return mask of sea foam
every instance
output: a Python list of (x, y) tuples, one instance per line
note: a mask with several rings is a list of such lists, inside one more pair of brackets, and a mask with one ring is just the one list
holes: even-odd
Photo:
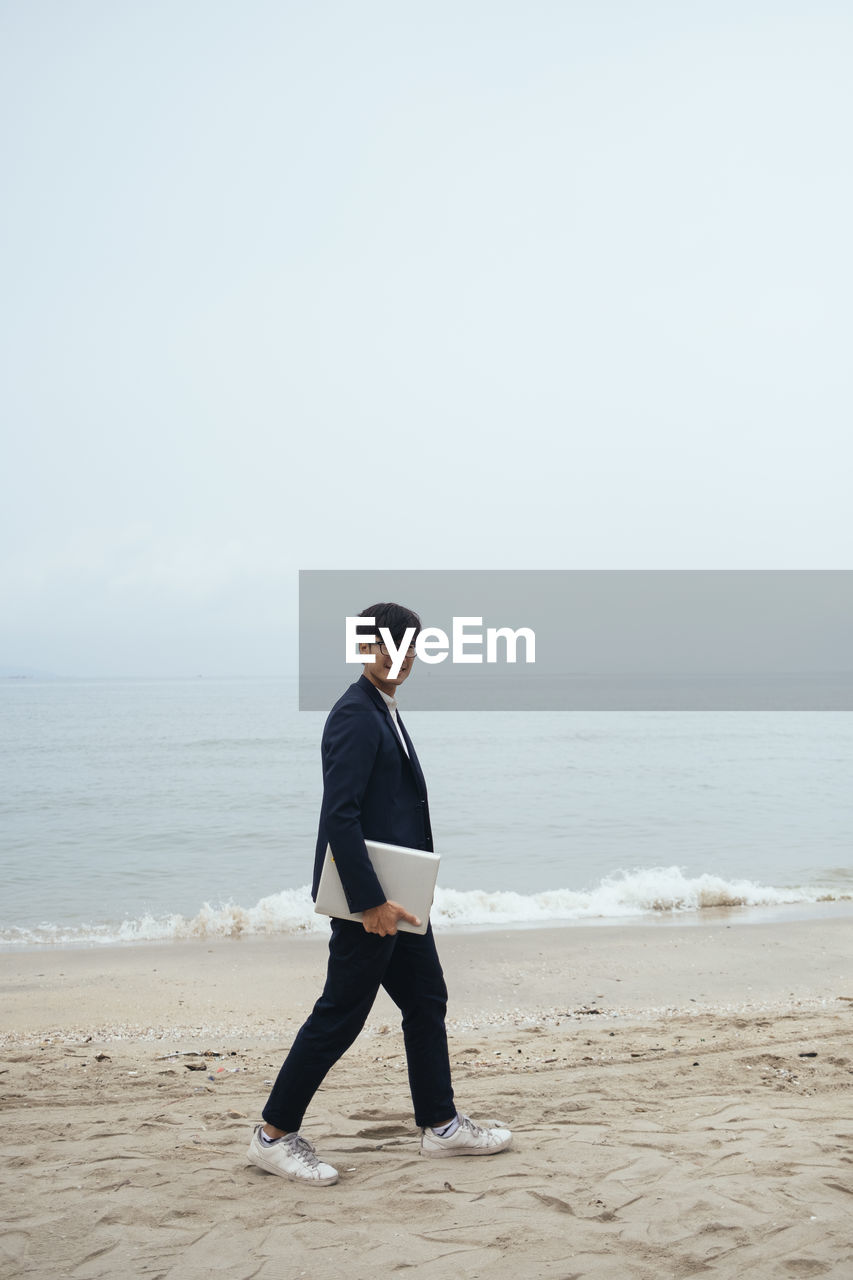
[[(504, 891), (437, 889), (431, 919), (436, 931), (469, 927), (501, 927), (639, 918), (667, 914), (688, 914), (719, 907), (768, 907), (790, 904), (853, 900), (853, 893), (806, 886), (778, 888), (744, 880), (730, 880), (711, 874), (689, 876), (678, 866), (625, 870), (604, 878), (591, 890), (554, 889), (532, 894)], [(215, 906), (205, 902), (195, 915), (168, 914), (157, 917), (147, 914), (118, 923), (95, 923), (61, 927), (48, 923), (28, 928), (14, 927), (0, 930), (0, 947), (60, 947), (78, 945), (101, 945), (269, 935), (325, 935), (328, 919), (315, 914), (307, 886), (266, 896), (249, 908), (229, 902)]]

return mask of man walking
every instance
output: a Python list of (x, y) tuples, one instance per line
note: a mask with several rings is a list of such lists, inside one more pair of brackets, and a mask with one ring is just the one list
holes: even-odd
[(337, 1170), (318, 1158), (311, 1143), (299, 1133), (306, 1109), (325, 1076), (361, 1032), (381, 985), (400, 1008), (415, 1121), (422, 1128), (420, 1154), (431, 1157), (495, 1154), (511, 1144), (509, 1129), (481, 1127), (455, 1109), (445, 1027), (447, 992), (430, 925), (424, 935), (398, 931), (399, 922), (420, 923), (403, 905), (386, 899), (369, 860), (364, 839), (433, 850), (425, 781), (412, 742), (397, 712), (396, 692), (411, 672), (415, 640), (421, 628), (418, 615), (398, 604), (382, 603), (365, 610), (360, 616), (373, 618), (376, 636), (386, 627), (398, 652), (409, 630), (409, 646), (396, 677), (391, 675), (392, 659), (384, 643), (362, 643), (363, 675), (338, 699), (327, 720), (322, 738), (323, 793), (312, 892), (315, 899), (327, 846), (331, 846), (350, 911), (363, 913), (361, 923), (332, 918), (327, 975), (323, 992), (296, 1037), (263, 1110), (264, 1124), (256, 1127), (248, 1151), (248, 1161), (270, 1173), (320, 1186), (337, 1182)]

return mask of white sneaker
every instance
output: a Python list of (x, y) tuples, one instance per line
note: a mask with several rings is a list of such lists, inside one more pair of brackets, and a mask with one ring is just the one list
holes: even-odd
[(440, 1137), (430, 1128), (424, 1129), (419, 1150), (422, 1156), (437, 1157), (463, 1155), (489, 1155), (502, 1151), (510, 1145), (512, 1138), (511, 1131), (503, 1127), (484, 1128), (476, 1124), (469, 1117), (459, 1114), (459, 1127), (449, 1137)]
[(311, 1143), (298, 1133), (290, 1133), (269, 1145), (263, 1143), (260, 1137), (261, 1125), (256, 1125), (247, 1153), (248, 1161), (267, 1172), (290, 1179), (320, 1186), (328, 1186), (338, 1181), (338, 1172), (334, 1167), (319, 1160)]

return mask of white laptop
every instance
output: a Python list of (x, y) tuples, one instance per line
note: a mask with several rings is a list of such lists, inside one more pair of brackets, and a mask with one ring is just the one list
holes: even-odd
[[(421, 926), (415, 927), (402, 920), (398, 924), (399, 930), (422, 935), (426, 933), (436, 885), (440, 856), (427, 851), (367, 840), (366, 845), (370, 860), (387, 900), (396, 901), (421, 920)], [(327, 846), (315, 907), (315, 913), (358, 922), (362, 921), (362, 912), (350, 912), (331, 849)]]

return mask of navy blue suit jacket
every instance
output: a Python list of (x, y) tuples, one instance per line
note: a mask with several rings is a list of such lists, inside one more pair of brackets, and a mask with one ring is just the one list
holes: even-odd
[(367, 839), (433, 851), (426, 783), (412, 743), (400, 720), (409, 755), (405, 752), (386, 704), (373, 684), (363, 674), (341, 697), (328, 715), (322, 738), (322, 765), (324, 788), (316, 850), (312, 895), (315, 899), (328, 843), (331, 847), (350, 910), (362, 912), (387, 900), (371, 865), (365, 845)]

